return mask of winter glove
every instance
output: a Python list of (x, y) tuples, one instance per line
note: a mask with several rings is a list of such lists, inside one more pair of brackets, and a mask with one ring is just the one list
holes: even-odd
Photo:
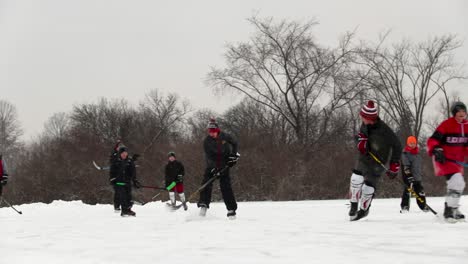
[(404, 169), (404, 174), (407, 175), (411, 175), (411, 169), (407, 166), (405, 166)]
[(361, 154), (366, 154), (368, 150), (367, 149), (367, 144), (368, 138), (365, 134), (360, 132), (356, 137), (357, 141), (358, 141), (357, 146), (358, 149)]
[(391, 163), (390, 164), (390, 169), (387, 170), (386, 174), (390, 179), (394, 179), (398, 174), (400, 167), (400, 166), (399, 162), (393, 162)]
[(228, 157), (227, 165), (230, 167), (232, 167), (237, 163), (240, 156), (240, 154), (238, 153), (234, 154), (236, 155), (232, 155)]
[(175, 180), (179, 183), (183, 182), (183, 176), (184, 175), (181, 174), (177, 175), (177, 179)]
[(133, 186), (138, 189), (142, 187), (141, 183), (137, 180), (135, 180), (137, 179), (133, 180)]
[(0, 182), (1, 185), (4, 186), (7, 184), (8, 179), (8, 175), (6, 174), (4, 174), (0, 179), (1, 179)]
[(435, 161), (436, 161), (443, 164), (444, 162), (445, 164), (446, 159), (444, 155), (443, 150), (441, 147), (435, 147), (432, 153), (434, 155), (435, 159)]
[(413, 174), (407, 174), (406, 179), (407, 180), (405, 180), (408, 186), (411, 186), (414, 182), (415, 181), (413, 176), (411, 175)]
[(216, 168), (214, 168), (210, 171), (211, 173), (211, 175), (216, 176), (220, 175), (219, 174), (220, 169)]

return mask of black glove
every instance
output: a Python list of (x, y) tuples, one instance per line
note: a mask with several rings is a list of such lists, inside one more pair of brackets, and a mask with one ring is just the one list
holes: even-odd
[(445, 164), (446, 159), (444, 155), (443, 150), (441, 147), (435, 147), (432, 153), (434, 155), (435, 159), (435, 161), (436, 161), (443, 164), (444, 162)]
[(180, 183), (183, 182), (183, 176), (184, 175), (181, 174), (177, 175), (177, 177), (176, 182)]
[(8, 179), (8, 175), (6, 174), (4, 174), (0, 179), (1, 179), (0, 182), (1, 185), (4, 186), (7, 184)]
[(232, 155), (228, 157), (227, 165), (230, 167), (232, 167), (237, 163), (240, 156), (240, 154), (238, 153), (234, 154), (236, 155)]
[(137, 179), (133, 180), (133, 186), (138, 189), (142, 187), (141, 183), (137, 180), (135, 180)]
[(218, 168), (214, 168), (210, 171), (213, 176), (217, 176), (219, 172), (219, 169)]
[(413, 174), (407, 174), (405, 179), (405, 183), (406, 182), (408, 186), (412, 186), (410, 185), (414, 183), (414, 181), (415, 181), (413, 176), (411, 175)]

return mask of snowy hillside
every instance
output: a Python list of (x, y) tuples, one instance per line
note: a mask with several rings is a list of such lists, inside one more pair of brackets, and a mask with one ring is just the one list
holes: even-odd
[[(114, 212), (111, 205), (86, 205), (78, 201), (72, 202), (57, 201), (51, 204), (28, 204), (15, 207), (23, 212), (23, 216), (16, 213), (9, 207), (0, 208), (0, 263), (65, 263), (69, 264), (82, 263), (218, 263), (344, 263), (348, 264), (383, 263), (395, 264), (400, 263), (466, 263), (468, 256), (468, 223), (447, 224), (431, 214), (417, 210), (413, 199), (410, 214), (399, 214), (399, 199), (375, 199), (369, 217), (357, 222), (348, 222), (346, 200), (284, 202), (247, 202), (239, 203), (238, 218), (233, 221), (227, 219), (224, 204), (214, 202), (206, 218), (200, 219), (195, 205), (191, 203), (188, 211), (179, 210), (175, 212), (168, 211), (164, 203), (156, 202), (134, 207), (137, 218), (123, 218)], [(443, 198), (429, 198), (428, 203), (441, 215), (443, 204)], [(462, 199), (465, 204), (461, 211), (468, 213), (467, 196)]]

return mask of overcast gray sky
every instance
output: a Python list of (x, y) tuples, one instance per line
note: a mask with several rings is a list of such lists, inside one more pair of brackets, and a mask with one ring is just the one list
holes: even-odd
[[(0, 0), (0, 98), (8, 100), (17, 107), (26, 140), (42, 131), (43, 124), (53, 113), (71, 110), (74, 103), (95, 102), (99, 97), (126, 98), (136, 105), (150, 89), (157, 88), (165, 92), (175, 92), (189, 100), (196, 109), (207, 107), (220, 112), (232, 105), (231, 97), (221, 99), (202, 83), (211, 66), (222, 66), (225, 43), (247, 41), (253, 29), (246, 20), (256, 12), (262, 17), (271, 16), (280, 19), (294, 19), (304, 21), (314, 18), (321, 22), (315, 29), (319, 41), (325, 44), (333, 45), (341, 33), (357, 29), (358, 39), (376, 40), (382, 30), (392, 29), (391, 40), (397, 41), (407, 37), (413, 40), (424, 40), (431, 36), (452, 33), (458, 34), (465, 44), (457, 53), (457, 59), (468, 64), (468, 0), (393, 0), (387, 1), (365, 0), (329, 0), (325, 1), (299, 0), (278, 1), (270, 0), (253, 0), (145, 1), (127, 0)], [(468, 99), (468, 87), (460, 88), (464, 100)]]

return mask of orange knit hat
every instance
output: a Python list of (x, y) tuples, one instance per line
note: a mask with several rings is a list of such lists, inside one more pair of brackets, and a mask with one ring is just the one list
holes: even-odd
[(417, 144), (417, 138), (414, 136), (409, 136), (407, 139), (407, 140), (406, 144), (408, 145), (412, 143)]

